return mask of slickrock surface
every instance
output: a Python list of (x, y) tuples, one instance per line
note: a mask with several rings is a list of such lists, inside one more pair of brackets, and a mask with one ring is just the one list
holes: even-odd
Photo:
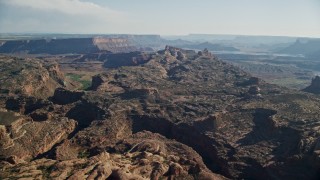
[(158, 134), (154, 134), (150, 132), (140, 132), (125, 139), (116, 145), (118, 151), (113, 153), (109, 153), (102, 150), (102, 152), (96, 152), (96, 155), (85, 154), (88, 152), (83, 152), (77, 157), (62, 160), (58, 158), (57, 160), (45, 159), (39, 159), (29, 162), (23, 162), (17, 165), (12, 165), (5, 162), (5, 172), (2, 172), (2, 177), (11, 178), (29, 178), (44, 179), (48, 178), (55, 179), (135, 179), (159, 179), (163, 178), (174, 179), (192, 179), (196, 178), (201, 179), (225, 179), (224, 177), (210, 172), (203, 163), (201, 157), (193, 150), (185, 145), (172, 140), (169, 140)]

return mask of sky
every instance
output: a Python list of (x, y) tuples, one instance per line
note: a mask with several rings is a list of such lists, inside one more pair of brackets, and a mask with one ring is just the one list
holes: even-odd
[(294, 36), (307, 37), (320, 37), (320, 0), (85, 0), (0, 0), (0, 33), (70, 33), (93, 34), (149, 34), (172, 35), (203, 34), (231, 34), (254, 35)]

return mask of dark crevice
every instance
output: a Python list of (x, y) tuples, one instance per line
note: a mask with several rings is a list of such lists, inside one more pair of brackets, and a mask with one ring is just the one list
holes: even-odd
[(53, 159), (54, 159), (54, 156), (55, 150), (59, 145), (63, 144), (63, 143), (65, 139), (62, 140), (54, 145), (53, 147), (52, 145), (52, 148), (45, 152), (37, 155), (37, 156), (32, 159), (32, 161), (35, 160), (44, 158)]
[(50, 99), (49, 100), (56, 104), (63, 105), (69, 104), (73, 103), (82, 99), (82, 97), (85, 93), (82, 91), (70, 91), (66, 89), (61, 88), (57, 88), (55, 91), (53, 96), (48, 98)]
[(101, 120), (107, 117), (106, 112), (102, 109), (90, 103), (84, 102), (80, 104), (78, 104), (69, 111), (67, 112), (66, 117), (76, 120), (78, 123), (78, 129), (81, 130), (87, 127), (91, 124), (92, 121), (97, 120)]
[(50, 103), (46, 101), (33, 98), (11, 98), (6, 101), (6, 109), (24, 114), (29, 114), (37, 110), (38, 109), (40, 109), (50, 105)]
[(247, 134), (244, 138), (238, 141), (239, 144), (244, 145), (252, 145), (262, 141), (270, 140), (278, 136), (278, 129), (275, 124), (275, 123), (272, 118), (272, 116), (276, 114), (277, 112), (273, 110), (259, 108), (254, 111), (252, 115), (253, 115), (253, 120), (254, 126), (251, 132)]
[[(232, 159), (236, 153), (236, 149), (229, 145), (222, 142), (218, 142), (214, 139), (203, 134), (204, 130), (198, 130), (196, 125), (189, 125), (185, 123), (175, 124), (166, 118), (146, 115), (139, 115), (131, 116), (133, 126), (133, 133), (145, 130), (160, 134), (170, 139), (174, 139), (193, 148), (202, 158), (207, 167), (213, 172), (221, 174), (229, 178), (250, 179), (278, 179), (286, 177), (290, 177), (290, 179), (300, 179), (303, 177), (318, 177), (316, 173), (319, 172), (310, 165), (310, 156), (303, 159), (292, 159), (295, 155), (300, 154), (299, 140), (301, 139), (301, 130), (294, 129), (287, 127), (278, 127), (275, 122), (273, 116), (277, 113), (275, 110), (259, 108), (252, 110), (253, 121), (254, 125), (252, 131), (245, 137), (237, 142), (244, 146), (249, 146), (258, 143), (262, 141), (275, 142), (279, 144), (273, 151), (274, 157), (283, 163), (268, 167), (263, 167), (257, 159), (249, 157), (242, 157), (241, 161)], [(289, 173), (280, 171), (278, 169), (285, 169), (289, 167), (292, 169), (302, 169), (306, 172), (299, 176), (294, 176), (294, 172)], [(235, 168), (236, 172), (233, 172), (230, 161), (238, 162), (242, 162), (247, 165)], [(219, 148), (225, 149), (227, 154), (228, 154), (227, 159), (223, 159), (219, 154)]]
[(69, 134), (66, 138), (57, 143), (49, 150), (41, 154), (37, 155), (34, 159), (40, 159), (45, 157), (47, 158), (54, 159), (55, 157), (55, 151), (57, 147), (63, 143), (66, 139), (70, 139), (74, 137), (78, 132), (90, 126), (91, 122), (95, 120), (100, 120), (105, 117), (107, 116), (104, 110), (94, 105), (89, 103), (84, 102), (82, 103), (77, 105), (69, 111), (66, 115), (66, 117), (76, 120), (78, 124), (74, 131)]
[(195, 127), (183, 123), (177, 125), (171, 122), (164, 118), (151, 117), (147, 116), (133, 115), (135, 116), (131, 116), (132, 122), (133, 133), (136, 133), (145, 130), (155, 133), (159, 133), (169, 139), (174, 139), (179, 142), (187, 145), (193, 148), (202, 158), (207, 167), (213, 172), (218, 173), (230, 178), (232, 177), (229, 172), (226, 165), (226, 160), (220, 159), (217, 154), (215, 147), (219, 147), (219, 144), (212, 139), (202, 134), (195, 129)]
[(90, 103), (85, 102), (81, 102), (83, 103), (77, 105), (73, 108), (68, 111), (66, 115), (68, 118), (76, 120), (78, 124), (74, 131), (73, 132), (69, 134), (67, 139), (70, 139), (74, 137), (78, 132), (90, 126), (91, 123), (96, 120), (102, 120), (110, 116), (102, 109)]

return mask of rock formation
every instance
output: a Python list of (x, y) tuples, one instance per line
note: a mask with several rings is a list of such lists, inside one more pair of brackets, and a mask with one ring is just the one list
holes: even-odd
[(148, 132), (141, 132), (116, 145), (120, 147), (124, 145), (130, 148), (112, 154), (104, 151), (100, 152), (96, 155), (86, 157), (82, 156), (75, 157), (71, 159), (65, 160), (38, 159), (30, 163), (22, 162), (18, 166), (6, 164), (8, 173), (0, 172), (1, 177), (14, 178), (24, 177), (45, 179), (49, 178), (62, 179), (122, 179), (151, 179), (155, 180), (163, 178), (170, 179), (180, 178), (181, 179), (192, 179), (196, 178), (203, 179), (215, 179), (220, 180), (227, 178), (210, 172), (204, 165), (200, 156), (192, 149), (182, 144), (172, 140), (168, 140), (159, 135)]
[[(76, 122), (74, 120), (70, 120), (63, 118), (59, 119), (57, 118), (53, 120), (40, 122), (34, 121), (30, 118), (24, 117), (20, 115), (21, 117), (14, 119), (9, 123), (4, 124), (3, 121), (0, 127), (0, 135), (1, 139), (0, 154), (1, 158), (8, 159), (13, 157), (20, 160), (30, 160), (41, 154), (46, 152), (51, 149), (54, 145), (58, 143), (68, 136), (74, 130), (76, 126)], [(3, 114), (4, 112), (0, 112)]]
[(320, 94), (320, 76), (316, 76), (316, 77), (312, 79), (311, 85), (304, 89), (303, 90), (303, 91), (315, 94)]
[(64, 86), (64, 79), (63, 75), (60, 71), (57, 64), (50, 64), (44, 65), (36, 59), (27, 59), (21, 60), (17, 58), (13, 58), (2, 56), (0, 63), (1, 71), (1, 75), (0, 82), (1, 86), (0, 88), (2, 93), (8, 94), (12, 94), (32, 96), (40, 98), (46, 98), (52, 96), (55, 88)]

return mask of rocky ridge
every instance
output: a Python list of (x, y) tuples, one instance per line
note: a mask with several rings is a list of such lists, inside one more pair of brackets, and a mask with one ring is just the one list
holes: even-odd
[(57, 63), (50, 63), (45, 65), (38, 61), (34, 61), (30, 59), (9, 58), (5, 56), (1, 56), (0, 67), (0, 71), (1, 75), (0, 80), (0, 89), (1, 93), (5, 94), (14, 95), (14, 94), (21, 95), (33, 96), (39, 98), (47, 98), (53, 94), (54, 89), (61, 87), (65, 85), (63, 73), (60, 71)]

